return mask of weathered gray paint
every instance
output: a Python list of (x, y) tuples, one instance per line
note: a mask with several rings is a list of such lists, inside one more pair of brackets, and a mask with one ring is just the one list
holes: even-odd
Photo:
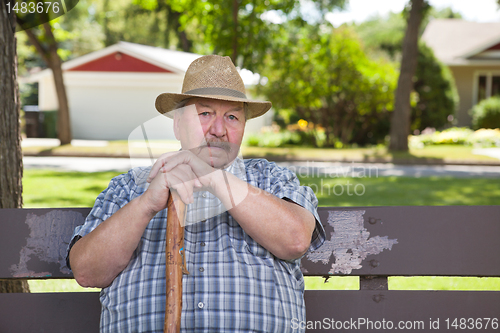
[(331, 274), (350, 274), (353, 269), (358, 269), (362, 268), (361, 262), (370, 255), (376, 255), (386, 249), (391, 250), (393, 245), (398, 243), (396, 239), (390, 239), (386, 236), (374, 236), (370, 237), (370, 233), (364, 227), (364, 218), (365, 210), (352, 210), (344, 211), (328, 211), (327, 223), (333, 230), (330, 234), (330, 236), (320, 248), (307, 254), (307, 259), (315, 263), (320, 261), (324, 264), (328, 264), (331, 257), (335, 258), (328, 273)]
[(0, 267), (0, 278), (24, 277), (59, 278), (71, 278), (72, 274), (66, 266), (66, 249), (75, 227), (83, 223), (90, 210), (89, 208), (66, 208), (62, 209), (0, 209)]
[[(19, 263), (11, 266), (11, 270), (14, 277), (24, 277), (28, 276), (39, 277), (48, 277), (52, 275), (50, 271), (42, 272), (36, 272), (28, 269), (28, 262), (34, 257), (43, 262), (49, 264), (54, 263), (59, 266), (59, 271), (63, 274), (70, 274), (70, 270), (66, 266), (66, 262), (65, 258), (67, 253), (65, 249), (68, 245), (68, 235), (72, 234), (74, 230), (74, 225), (83, 224), (86, 217), (79, 212), (73, 211), (50, 210), (44, 215), (36, 215), (32, 213), (28, 214), (25, 222), (28, 226), (30, 230), (29, 236), (26, 240), (26, 244), (21, 249)], [(67, 223), (71, 221), (74, 223)]]

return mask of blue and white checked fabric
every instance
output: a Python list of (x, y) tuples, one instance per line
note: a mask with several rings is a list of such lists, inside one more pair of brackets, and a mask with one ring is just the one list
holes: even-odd
[[(305, 321), (305, 307), (303, 298), (304, 282), (300, 267), (300, 259), (283, 262), (250, 238), (229, 213), (225, 212), (216, 216), (185, 227), (185, 250), (189, 275), (183, 275), (182, 317), (181, 332), (272, 332), (283, 333), (301, 331), (292, 329), (292, 321)], [(101, 332), (162, 332), (165, 312), (165, 236), (167, 211), (163, 210), (150, 221), (129, 264), (116, 278), (109, 287), (102, 289), (100, 298), (102, 305)], [(309, 210), (317, 219), (310, 250), (315, 250), (324, 242), (325, 234), (317, 213), (317, 200), (311, 188), (300, 186), (295, 175), (289, 170), (262, 159), (244, 160), (246, 182), (281, 198), (286, 198)], [(109, 187), (100, 194), (84, 225), (76, 228), (74, 236), (84, 236), (134, 198), (142, 194), (147, 187), (144, 180), (149, 173), (150, 168), (136, 168), (111, 180)], [(226, 170), (238, 174), (233, 165)]]

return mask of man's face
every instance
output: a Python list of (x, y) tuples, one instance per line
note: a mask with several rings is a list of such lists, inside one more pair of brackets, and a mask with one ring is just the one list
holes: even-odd
[(174, 119), (174, 130), (176, 137), (180, 141), (183, 150), (190, 150), (207, 163), (214, 167), (219, 168), (227, 166), (237, 157), (243, 137), (246, 120), (245, 119), (244, 106), (242, 102), (231, 102), (200, 98), (195, 98), (188, 102), (183, 112), (176, 112)]

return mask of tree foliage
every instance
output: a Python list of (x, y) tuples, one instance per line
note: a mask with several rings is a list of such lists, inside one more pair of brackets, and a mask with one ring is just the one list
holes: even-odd
[[(259, 70), (265, 53), (271, 48), (282, 24), (292, 19), (305, 22), (309, 15), (301, 10), (303, 3), (299, 0), (219, 0), (209, 1), (187, 0), (172, 2), (167, 2), (163, 0), (117, 0), (123, 5), (109, 4), (110, 8), (115, 7), (112, 12), (120, 17), (124, 17), (124, 20), (108, 20), (106, 31), (114, 31), (113, 43), (120, 39), (137, 43), (134, 36), (140, 34), (144, 36), (143, 30), (147, 30), (151, 33), (143, 39), (142, 43), (169, 48), (180, 48), (187, 51), (184, 47), (180, 47), (179, 41), (185, 40), (191, 44), (189, 51), (204, 54), (217, 54), (231, 57), (236, 65), (255, 71)], [(311, 6), (310, 11), (314, 12), (319, 21), (329, 11), (335, 8), (342, 8), (346, 0), (315, 0), (307, 3)], [(133, 19), (137, 20), (140, 15), (142, 22), (136, 31), (128, 31)], [(167, 42), (161, 38), (157, 38), (159, 33), (175, 43)], [(100, 0), (101, 4), (110, 3), (110, 0)]]
[[(361, 23), (352, 25), (352, 28), (358, 33), (366, 48), (367, 52), (375, 56), (384, 56), (396, 61), (400, 61), (403, 40), (405, 32), (407, 14), (409, 9), (405, 8), (404, 12), (398, 13), (391, 12), (386, 16), (376, 16)], [(419, 35), (422, 35), (427, 25), (431, 20), (439, 18), (462, 18), (461, 14), (454, 11), (449, 7), (438, 10), (433, 7), (429, 7), (426, 11), (419, 30)]]
[[(427, 127), (440, 128), (449, 124), (448, 116), (454, 115), (458, 102), (458, 96), (453, 77), (449, 69), (435, 58), (431, 49), (420, 41), (418, 51), (417, 67), (414, 77), (414, 89), (411, 107), (411, 131), (417, 130), (421, 131)], [(406, 12), (402, 13), (390, 13), (385, 17), (377, 16), (358, 25), (354, 25), (353, 29), (358, 33), (364, 44), (369, 55), (373, 57), (380, 57), (400, 62), (402, 41), (404, 37), (405, 21)], [(421, 34), (430, 20), (437, 18), (461, 18), (461, 14), (454, 12), (450, 7), (439, 10), (431, 7), (427, 11), (419, 29)]]
[(392, 104), (396, 73), (392, 65), (373, 61), (368, 58), (361, 47), (359, 41), (353, 32), (345, 28), (334, 29), (326, 26), (311, 26), (297, 27), (289, 26), (283, 31), (279, 42), (267, 56), (265, 64), (267, 69), (262, 73), (270, 80), (258, 90), (274, 102), (274, 107), (292, 110), (301, 118), (324, 128), (326, 139), (324, 146), (334, 146), (336, 139), (343, 143), (366, 143), (379, 137), (380, 127), (387, 122), (387, 116)]

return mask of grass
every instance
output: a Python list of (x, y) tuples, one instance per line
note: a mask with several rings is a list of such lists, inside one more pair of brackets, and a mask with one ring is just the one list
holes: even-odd
[(360, 178), (333, 178), (301, 177), (301, 183), (312, 188), (318, 198), (320, 206), (393, 206), (414, 205), (418, 206), (433, 205), (500, 205), (500, 179), (494, 178), (480, 178), (426, 177), (417, 178), (407, 177), (367, 177)]
[(23, 184), (23, 193), (24, 207), (29, 208), (71, 207), (92, 207), (98, 194), (106, 188), (111, 178), (119, 174), (119, 172), (96, 172), (92, 173), (78, 172), (60, 172), (45, 170), (39, 170), (29, 169), (24, 171)]
[[(320, 206), (387, 206), (410, 205), (496, 205), (500, 204), (500, 179), (494, 178), (423, 177), (419, 178), (405, 177), (378, 177), (374, 174), (370, 175), (366, 173), (365, 177), (357, 178), (341, 177), (329, 178), (307, 177), (299, 177), (302, 184), (311, 187), (317, 195)], [(23, 186), (24, 207), (29, 208), (58, 207), (87, 207), (92, 206), (97, 195), (106, 188), (111, 178), (121, 172), (70, 172), (28, 169), (24, 171)]]
[[(486, 178), (423, 177), (419, 178), (399, 177), (377, 177), (366, 173), (363, 177), (357, 178), (341, 177), (332, 178), (300, 177), (301, 183), (312, 187), (318, 197), (320, 206), (373, 206), (406, 205), (500, 205), (500, 179)], [(28, 169), (24, 171), (23, 186), (24, 207), (29, 208), (54, 207), (85, 207), (92, 206), (97, 195), (106, 188), (111, 178), (120, 173), (116, 172), (66, 172)], [(389, 289), (418, 290), (500, 290), (500, 278), (424, 277), (391, 277), (389, 281)], [(321, 277), (306, 277), (306, 289), (336, 289), (340, 290), (359, 289), (359, 279), (355, 277), (331, 277), (326, 284)], [(77, 286), (74, 280), (30, 280), (30, 287), (33, 292), (78, 291), (90, 291)]]

